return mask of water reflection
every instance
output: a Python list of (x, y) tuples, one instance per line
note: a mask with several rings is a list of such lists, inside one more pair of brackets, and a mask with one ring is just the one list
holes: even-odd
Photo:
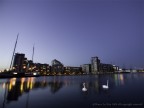
[[(32, 90), (40, 88), (50, 88), (50, 92), (53, 94), (57, 93), (63, 87), (75, 86), (79, 86), (80, 88), (80, 90), (83, 86), (82, 84), (84, 80), (85, 82), (86, 88), (88, 89), (87, 93), (92, 94), (98, 94), (102, 92), (104, 93), (108, 93), (108, 91), (114, 87), (113, 82), (113, 76), (109, 76), (105, 78), (103, 78), (103, 76), (96, 77), (90, 76), (85, 77), (84, 79), (82, 78), (81, 78), (82, 80), (81, 81), (79, 77), (64, 77), (57, 76), (49, 78), (47, 77), (43, 77), (37, 78), (33, 77), (25, 78), (12, 78), (10, 79), (6, 82), (2, 83), (2, 88), (5, 89), (6, 89), (7, 94), (6, 98), (7, 102), (8, 103), (12, 101), (18, 101), (19, 97), (23, 95), (24, 93), (28, 93)], [(124, 85), (124, 79), (123, 74), (115, 74), (114, 76), (114, 80), (115, 86)], [(110, 88), (108, 90), (104, 90), (103, 91), (102, 86), (106, 81), (106, 79), (110, 79)], [(81, 76), (83, 77), (85, 76)]]
[(53, 94), (57, 93), (62, 87), (79, 86), (81, 90), (82, 86), (82, 82), (85, 81), (86, 81), (86, 87), (88, 90), (88, 92), (86, 93), (93, 94), (93, 93), (98, 94), (101, 90), (101, 78), (97, 77), (92, 77), (92, 79), (91, 80), (91, 76), (89, 76), (81, 80), (80, 80), (79, 76), (77, 77), (69, 77), (71, 76), (66, 77), (62, 77), (56, 76), (58, 77), (43, 77), (37, 78), (33, 77), (25, 78), (13, 78), (9, 79), (5, 82), (1, 83), (2, 88), (5, 90), (6, 90), (6, 97), (7, 103), (10, 103), (12, 101), (18, 101), (19, 97), (26, 93), (28, 93), (32, 90), (40, 88), (50, 88), (50, 92)]
[[(62, 82), (54, 81), (50, 81), (48, 82), (43, 79), (43, 81), (36, 81), (36, 78), (32, 77), (30, 78), (23, 78), (19, 79), (13, 78), (9, 80), (6, 84), (7, 86), (8, 84), (7, 98), (7, 102), (14, 101), (12, 100), (16, 101), (18, 100), (18, 96), (19, 98), (23, 93), (27, 93), (31, 91), (29, 90), (40, 88), (44, 88), (48, 86), (51, 88), (50, 91), (51, 89), (51, 93), (55, 93), (60, 89), (62, 88), (63, 84)], [(5, 84), (6, 83), (2, 84), (5, 85)], [(2, 87), (5, 88), (5, 86)]]
[(27, 87), (28, 82), (30, 84), (33, 82), (27, 81), (27, 83), (25, 83), (25, 78), (18, 79), (16, 78), (12, 78), (10, 79), (6, 82), (7, 87), (6, 85), (5, 89), (7, 90), (7, 94), (6, 99), (7, 99), (7, 103), (10, 103), (12, 101), (17, 101), (19, 96), (21, 96), (24, 92), (28, 92), (26, 91), (30, 89), (28, 88)]
[[(39, 96), (41, 102), (45, 102), (45, 100), (50, 101), (48, 102), (62, 101), (61, 99), (62, 97), (68, 101), (69, 102), (74, 102), (74, 100), (78, 99), (78, 101), (82, 100), (82, 102), (89, 101), (89, 103), (94, 101), (103, 102), (104, 100), (107, 102), (115, 100), (118, 97), (124, 99), (123, 95), (126, 91), (128, 95), (130, 93), (128, 89), (132, 86), (129, 84), (137, 84), (140, 82), (133, 82), (136, 80), (140, 81), (139, 80), (143, 81), (144, 77), (144, 74), (114, 74), (110, 75), (97, 75), (77, 76), (58, 76), (44, 77), (40, 77), (34, 78), (36, 77), (18, 78), (13, 78), (4, 80), (0, 80), (0, 92), (4, 95), (0, 97), (3, 102), (1, 102), (3, 107), (4, 108), (6, 104), (10, 104), (11, 103), (12, 105), (17, 101), (23, 100), (22, 96), (23, 97), (25, 97), (25, 107), (23, 108), (28, 108), (32, 104), (41, 104), (39, 103), (32, 103), (36, 96)], [(102, 85), (107, 83), (105, 81), (109, 80), (109, 88), (106, 90), (102, 89)], [(83, 83), (84, 82), (87, 89), (86, 93), (82, 91)], [(36, 90), (37, 93), (33, 95), (33, 94)], [(134, 87), (132, 91), (136, 90)], [(46, 103), (42, 104), (46, 104), (48, 106)]]
[(114, 74), (114, 81), (116, 86), (123, 85), (124, 85), (124, 78), (123, 74)]

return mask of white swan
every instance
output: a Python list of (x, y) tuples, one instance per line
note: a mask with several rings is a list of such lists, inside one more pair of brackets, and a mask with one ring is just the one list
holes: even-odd
[(85, 88), (85, 83), (83, 83), (83, 86), (82, 91), (87, 91), (86, 86)]
[(108, 83), (108, 79), (107, 81), (107, 85), (102, 85), (102, 88), (107, 89), (109, 88)]

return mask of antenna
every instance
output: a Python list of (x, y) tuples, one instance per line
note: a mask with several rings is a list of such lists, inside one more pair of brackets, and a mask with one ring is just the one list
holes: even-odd
[(10, 70), (11, 69), (13, 62), (15, 51), (18, 39), (19, 34), (18, 32), (17, 36), (14, 48), (12, 58), (10, 66)]

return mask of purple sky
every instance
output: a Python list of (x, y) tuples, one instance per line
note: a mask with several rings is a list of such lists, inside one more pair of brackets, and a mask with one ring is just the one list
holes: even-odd
[(47, 63), (51, 65), (51, 61), (54, 59), (58, 59), (60, 61), (66, 66), (79, 66), (82, 64), (90, 63), (90, 58), (94, 56), (98, 56), (102, 63), (110, 63), (115, 64), (120, 66), (135, 67), (144, 67), (144, 4), (144, 0), (0, 0), (0, 60), (0, 69), (9, 67), (14, 46), (17, 34), (19, 33), (19, 38), (16, 50), (16, 52), (25, 53), (27, 58), (31, 60), (32, 52), (32, 47), (35, 42), (35, 49), (34, 62)]

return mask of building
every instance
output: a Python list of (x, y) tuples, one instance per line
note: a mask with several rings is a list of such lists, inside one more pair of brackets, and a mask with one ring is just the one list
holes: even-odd
[(91, 72), (91, 64), (84, 64), (80, 67), (82, 67), (82, 70), (83, 74), (90, 74)]
[(47, 64), (35, 63), (34, 66), (34, 71), (39, 72), (40, 75), (49, 75), (50, 73), (50, 68), (49, 64)]
[(100, 65), (99, 69), (100, 73), (110, 73), (114, 72), (114, 70), (113, 65), (109, 64), (100, 63)]
[(99, 72), (100, 60), (99, 61), (98, 57), (92, 57), (91, 60), (91, 70), (92, 74), (98, 74)]
[(20, 73), (21, 71), (23, 73), (25, 71), (24, 66), (24, 64), (23, 66), (25, 59), (26, 61), (25, 54), (23, 54), (15, 53), (13, 64), (13, 70)]
[(82, 67), (78, 67), (66, 66), (64, 70), (64, 74), (71, 75), (83, 74), (82, 73)]
[(119, 70), (119, 66), (113, 65), (113, 68), (115, 72), (118, 72)]
[(34, 70), (34, 64), (32, 60), (27, 60), (27, 71), (25, 72), (33, 72)]
[(63, 64), (59, 61), (55, 59), (53, 60), (52, 61), (51, 70), (51, 74), (56, 75), (60, 75), (64, 73), (64, 68)]

